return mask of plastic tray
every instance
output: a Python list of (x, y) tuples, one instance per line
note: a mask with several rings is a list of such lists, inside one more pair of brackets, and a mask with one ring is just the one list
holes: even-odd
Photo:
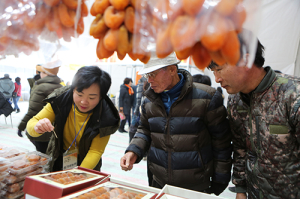
[(6, 192), (5, 198), (10, 199), (14, 199), (19, 198), (24, 195), (24, 193), (21, 189), (20, 191), (14, 193)]
[(0, 190), (6, 187), (6, 184), (2, 182), (0, 182)]
[(26, 176), (36, 175), (39, 174), (43, 173), (44, 169), (43, 171), (43, 167), (42, 169), (41, 167), (29, 173), (27, 173), (23, 175), (16, 176), (11, 174), (7, 175), (4, 179), (3, 182), (7, 184), (11, 184), (22, 181), (23, 180), (25, 180)]
[(0, 164), (0, 173), (3, 173), (7, 171), (8, 169), (12, 164), (9, 160), (5, 160), (7, 161), (2, 161)]
[(23, 189), (24, 184), (24, 180), (19, 182), (5, 186), (3, 189), (9, 191), (7, 192), (13, 193), (17, 192)]
[(1, 190), (0, 188), (0, 198), (2, 198), (2, 196), (5, 196), (7, 191), (5, 190)]
[(0, 151), (0, 157), (2, 157), (8, 159), (15, 158), (15, 157), (24, 155), (29, 152), (28, 151), (28, 150), (23, 148), (15, 147), (8, 147), (1, 150)]
[[(7, 162), (7, 159), (2, 157), (0, 157), (0, 164)], [(1, 153), (1, 149), (0, 151)]]
[(3, 172), (1, 173), (0, 174), (0, 182), (4, 181), (5, 179), (9, 174), (8, 172)]
[[(47, 155), (36, 151), (32, 152), (30, 152), (26, 154), (26, 155), (16, 159), (14, 159), (13, 167), (12, 165), (8, 170), (10, 174), (16, 175), (20, 175), (32, 172), (33, 171), (40, 167), (42, 167), (47, 164), (50, 159), (50, 156)], [(40, 156), (40, 160), (36, 161), (29, 158), (33, 156), (31, 155), (36, 155)], [(18, 165), (15, 164), (19, 164), (21, 167), (22, 168), (18, 168)], [(25, 167), (24, 165), (25, 162)]]

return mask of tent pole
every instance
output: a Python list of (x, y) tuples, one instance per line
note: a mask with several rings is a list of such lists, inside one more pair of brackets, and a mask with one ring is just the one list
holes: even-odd
[(297, 54), (295, 62), (294, 71), (294, 75), (300, 77), (300, 42), (298, 46)]

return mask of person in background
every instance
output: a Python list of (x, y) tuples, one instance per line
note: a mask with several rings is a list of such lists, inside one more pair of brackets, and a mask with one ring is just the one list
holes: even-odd
[(0, 78), (0, 92), (2, 92), (7, 101), (11, 104), (13, 103), (9, 100), (12, 98), (12, 94), (15, 89), (15, 85), (14, 83), (9, 76), (9, 74), (4, 74), (4, 77), (2, 78)]
[(134, 92), (131, 86), (133, 81), (132, 80), (131, 78), (125, 78), (124, 81), (124, 85), (123, 83), (120, 87), (119, 104), (119, 109), (120, 113), (125, 115), (125, 119), (122, 120), (119, 128), (119, 132), (123, 133), (127, 133), (127, 132), (124, 128), (127, 120), (130, 128), (131, 122), (131, 110), (133, 106), (134, 97), (133, 99)]
[[(47, 105), (36, 115), (28, 121), (27, 128), (28, 133), (33, 137), (38, 137), (47, 132), (51, 132), (52, 136), (48, 146), (47, 153), (52, 158), (49, 163), (50, 171), (58, 171), (78, 166), (99, 171), (102, 164), (102, 155), (109, 140), (111, 134), (115, 133), (119, 126), (120, 120), (118, 112), (114, 105), (107, 95), (107, 93), (111, 85), (111, 79), (110, 75), (96, 66), (86, 66), (79, 69), (75, 75), (71, 87), (67, 86), (57, 89), (46, 98)], [(73, 164), (68, 164), (63, 160), (71, 156), (74, 158)]]
[(142, 98), (145, 85), (145, 82), (147, 82), (147, 79), (145, 77), (141, 77), (138, 82), (138, 83), (135, 95), (136, 97), (136, 103), (134, 109), (132, 122), (129, 131), (129, 143), (130, 143), (133, 137), (137, 130), (138, 125), (140, 116), (140, 111), (139, 111), (141, 103), (141, 100)]
[[(221, 85), (230, 94), (227, 105), (229, 120), (233, 137), (234, 155), (234, 163), (232, 181), (235, 186), (236, 198), (239, 199), (269, 198), (300, 199), (300, 193), (299, 189), (300, 181), (300, 129), (300, 78), (275, 72), (270, 66), (263, 67), (265, 61), (264, 54), (264, 47), (257, 38), (257, 47), (254, 52), (254, 61), (250, 69), (247, 65), (251, 55), (245, 44), (245, 40), (242, 32), (239, 36), (240, 44), (247, 53), (240, 57), (239, 62), (235, 65), (226, 64), (222, 65), (218, 65), (212, 62), (208, 68), (212, 70), (215, 76), (215, 81)], [(253, 33), (245, 30), (246, 36), (253, 35)]]
[[(26, 128), (27, 122), (42, 109), (47, 104), (43, 100), (56, 89), (62, 87), (60, 84), (60, 79), (57, 75), (59, 68), (61, 64), (61, 61), (57, 60), (37, 67), (37, 69), (40, 73), (40, 79), (35, 82), (31, 91), (29, 102), (28, 110), (26, 114), (23, 118), (18, 126), (18, 135), (22, 138), (22, 133)], [(38, 138), (32, 137), (30, 135), (26, 134), (35, 146), (37, 151), (45, 153), (50, 139), (51, 133), (47, 133), (42, 136)]]
[(211, 80), (209, 76), (200, 74), (197, 74), (192, 76), (193, 80), (193, 82), (200, 83), (210, 86), (211, 86)]
[[(18, 105), (18, 102), (21, 96), (21, 89), (22, 91), (21, 82), (20, 83), (21, 79), (22, 78), (18, 77), (16, 78), (15, 79), (15, 90), (13, 91), (12, 100), (13, 98), (14, 108), (14, 112), (15, 110), (17, 114), (18, 113), (20, 112), (20, 109)], [(14, 94), (15, 92), (15, 96)]]
[(3, 113), (5, 117), (9, 116), (13, 111), (13, 109), (11, 105), (7, 100), (3, 94), (4, 93), (0, 92), (0, 117)]
[(174, 52), (165, 58), (161, 59), (153, 56), (139, 73), (144, 75), (151, 86), (144, 93), (146, 98), (142, 101), (140, 124), (136, 133), (129, 145), (120, 161), (120, 165), (123, 170), (127, 171), (132, 169), (134, 163), (140, 162), (146, 152), (148, 152), (147, 161), (149, 161), (149, 168), (153, 176), (152, 187), (161, 188), (167, 184), (202, 192), (211, 193), (218, 195), (226, 188), (230, 180), (232, 160), (231, 157), (232, 151), (231, 140), (231, 136), (226, 110), (222, 103), (222, 98), (221, 94), (211, 87), (203, 84), (193, 83), (191, 74), (187, 70), (179, 69), (177, 65), (181, 61), (178, 61)]
[(30, 95), (33, 88), (35, 85), (36, 81), (40, 79), (41, 77), (40, 78), (40, 73), (39, 68), (40, 70), (41, 66), (42, 65), (38, 64), (36, 66), (36, 73), (33, 78), (27, 78), (27, 80), (30, 86)]

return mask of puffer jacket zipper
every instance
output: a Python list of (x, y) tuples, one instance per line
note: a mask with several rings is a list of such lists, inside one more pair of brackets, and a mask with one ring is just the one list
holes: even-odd
[(172, 104), (169, 111), (169, 115), (167, 116), (167, 120), (166, 124), (167, 128), (167, 138), (166, 142), (168, 146), (167, 151), (168, 149), (168, 178), (170, 183), (173, 184), (174, 184), (173, 179), (172, 171), (173, 173), (172, 166), (172, 153), (171, 148), (172, 150), (171, 141), (171, 135), (169, 123), (170, 121), (172, 110), (184, 97), (187, 93), (190, 87), (189, 88), (185, 90), (184, 94), (180, 95), (178, 99)]

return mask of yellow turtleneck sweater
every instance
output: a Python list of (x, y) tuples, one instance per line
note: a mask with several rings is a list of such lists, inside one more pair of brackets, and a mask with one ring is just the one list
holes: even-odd
[[(88, 113), (84, 113), (80, 112), (75, 108), (75, 120), (76, 124), (74, 125), (74, 105), (73, 105), (66, 122), (64, 127), (63, 136), (63, 146), (64, 150), (68, 149), (84, 122), (84, 124), (81, 130), (76, 139), (76, 145), (78, 150), (79, 143), (85, 129), (86, 125), (92, 114), (91, 113), (87, 119)], [(94, 138), (92, 142), (89, 150), (86, 156), (80, 166), (85, 168), (92, 169), (97, 165), (102, 155), (109, 140), (110, 136), (106, 136), (101, 138), (99, 135)], [(36, 137), (43, 135), (36, 132), (34, 128), (38, 121), (44, 118), (48, 118), (52, 124), (55, 120), (55, 115), (50, 103), (48, 103), (40, 112), (28, 121), (27, 126), (27, 130), (30, 135)], [(76, 148), (74, 142), (70, 149), (71, 150)], [(74, 127), (76, 125), (76, 130), (76, 134)], [(83, 121), (87, 118), (86, 122)]]

